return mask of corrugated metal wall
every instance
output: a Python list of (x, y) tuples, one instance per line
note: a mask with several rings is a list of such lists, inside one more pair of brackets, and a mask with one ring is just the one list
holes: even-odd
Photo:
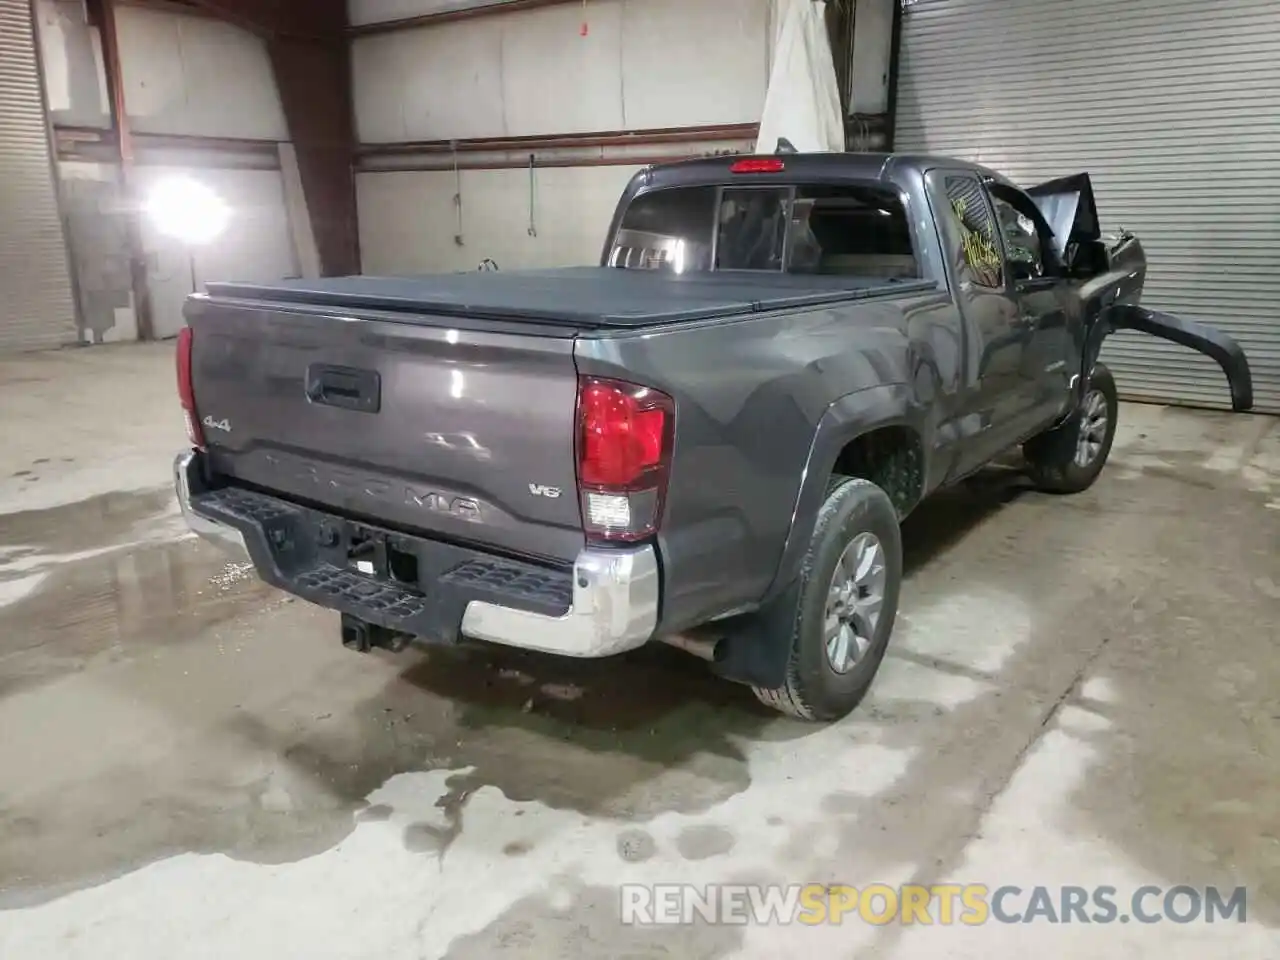
[(35, 349), (60, 345), (76, 341), (75, 306), (68, 266), (67, 251), (52, 172), (48, 132), (38, 70), (31, 10), (28, 0), (0, 0), (0, 351)]
[[(1257, 409), (1280, 413), (1280, 77), (1280, 5), (1271, 0), (1070, 0), (917, 0), (905, 9), (898, 94), (897, 149), (945, 154), (979, 161), (1026, 185), (1086, 168), (1093, 176), (1104, 231), (1124, 227), (1140, 235), (1151, 263), (1144, 304), (1218, 325), (1243, 343), (1253, 368)], [(1193, 405), (1229, 406), (1226, 382), (1216, 364), (1190, 351), (1137, 334), (1110, 337), (1104, 352), (1126, 396)]]

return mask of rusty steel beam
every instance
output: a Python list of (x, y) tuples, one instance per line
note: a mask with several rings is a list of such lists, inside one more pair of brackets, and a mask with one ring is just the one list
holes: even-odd
[[(276, 153), (277, 141), (271, 140), (180, 134), (161, 134), (132, 132), (130, 136), (135, 161), (138, 147), (158, 148), (197, 149), (230, 152), (248, 152)], [(72, 125), (54, 124), (54, 131), (59, 144), (116, 144), (115, 134), (112, 130)]]
[(134, 160), (133, 140), (126, 105), (116, 20), (115, 0), (86, 0), (86, 11), (89, 23), (99, 29), (105, 78), (109, 91), (111, 129), (114, 151), (119, 157), (119, 181), (124, 211), (124, 224), (136, 321), (139, 339), (152, 339), (155, 333), (147, 267), (147, 261), (141, 226), (141, 203), (133, 174)]
[(147, 9), (188, 16), (201, 16), (211, 19), (221, 19), (217, 14), (182, 0), (115, 0), (116, 7), (127, 7)]
[(304, 196), (324, 275), (359, 273), (355, 192), (352, 168), (355, 144), (345, 0), (190, 0), (194, 4), (225, 19), (253, 29), (265, 37), (291, 141), (295, 147)]
[(476, 138), (456, 140), (414, 141), (390, 143), (361, 144), (356, 150), (360, 156), (463, 153), (641, 146), (755, 138), (758, 134), (759, 124), (747, 123), (633, 130), (598, 131), (564, 135)]
[(354, 156), (354, 129), (348, 41), (340, 34), (325, 42), (280, 35), (268, 40), (268, 49), (294, 149), (323, 275), (330, 276), (359, 273), (357, 213), (353, 168)]
[[(133, 166), (174, 163), (173, 158), (166, 156), (162, 151), (175, 150), (189, 151), (180, 161), (184, 165), (254, 169), (280, 169), (280, 157), (277, 141), (188, 135), (165, 135), (133, 132), (131, 139), (133, 150)], [(113, 164), (121, 163), (117, 140), (113, 130), (54, 124), (53, 129), (58, 160), (77, 160)]]
[(116, 0), (119, 4), (192, 15), (201, 15), (232, 23), (263, 37), (282, 36), (328, 38), (344, 33), (346, 26), (345, 3), (340, 0)]
[(488, 16), (507, 14), (528, 10), (573, 3), (581, 4), (583, 0), (505, 0), (505, 2), (490, 2), (479, 6), (443, 11), (406, 18), (349, 26), (346, 31), (353, 36), (363, 36), (381, 34)]
[[(690, 153), (685, 155), (624, 156), (573, 158), (545, 158), (537, 160), (532, 169), (626, 166), (646, 166), (676, 162), (687, 159), (700, 159), (705, 157), (701, 154)], [(455, 167), (451, 165), (434, 165), (399, 163), (360, 168), (359, 173), (366, 174), (417, 172), (485, 171), (514, 169), (527, 170), (531, 168), (528, 160), (461, 162)]]

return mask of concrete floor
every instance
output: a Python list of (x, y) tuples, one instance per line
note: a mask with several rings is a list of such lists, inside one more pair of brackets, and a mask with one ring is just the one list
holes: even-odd
[[(1280, 421), (1125, 404), (1113, 462), (1092, 491), (1067, 499), (1030, 493), (1013, 473), (992, 473), (925, 506), (906, 528), (909, 571), (895, 643), (868, 702), (850, 720), (824, 729), (788, 722), (756, 707), (747, 691), (709, 678), (699, 662), (663, 647), (605, 663), (564, 662), (489, 649), (360, 656), (339, 646), (336, 617), (277, 594), (184, 533), (168, 488), (169, 460), (182, 441), (169, 349), (131, 346), (0, 361), (0, 958), (66, 957), (551, 958), (811, 958), (1280, 957)], [(1248, 923), (1174, 925), (792, 926), (622, 927), (616, 885), (675, 881), (1111, 885), (1126, 893), (1144, 884), (1248, 886)]]

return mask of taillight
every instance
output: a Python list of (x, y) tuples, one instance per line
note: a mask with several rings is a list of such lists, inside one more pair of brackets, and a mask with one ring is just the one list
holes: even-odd
[(773, 157), (744, 158), (733, 162), (730, 167), (730, 172), (735, 174), (752, 173), (775, 173), (784, 171), (785, 165), (783, 160)]
[(657, 531), (668, 483), (674, 435), (674, 402), (670, 396), (653, 389), (619, 381), (594, 378), (579, 379), (577, 436), (578, 484), (584, 526), (589, 538), (617, 541), (643, 540)]
[(190, 327), (183, 327), (179, 332), (176, 351), (177, 383), (180, 402), (185, 414), (188, 438), (194, 447), (203, 448), (205, 444), (201, 423), (198, 416), (193, 387), (192, 368), (192, 357), (193, 335)]

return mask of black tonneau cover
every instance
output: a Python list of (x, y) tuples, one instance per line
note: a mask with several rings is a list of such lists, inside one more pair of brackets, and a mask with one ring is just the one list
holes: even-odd
[(934, 281), (738, 272), (685, 274), (599, 267), (501, 272), (488, 271), (401, 278), (366, 276), (277, 282), (270, 284), (211, 282), (206, 285), (209, 295), (214, 298), (313, 306), (353, 311), (363, 309), (405, 314), (405, 322), (413, 322), (414, 314), (551, 322), (583, 327), (633, 327), (753, 313), (936, 289)]

